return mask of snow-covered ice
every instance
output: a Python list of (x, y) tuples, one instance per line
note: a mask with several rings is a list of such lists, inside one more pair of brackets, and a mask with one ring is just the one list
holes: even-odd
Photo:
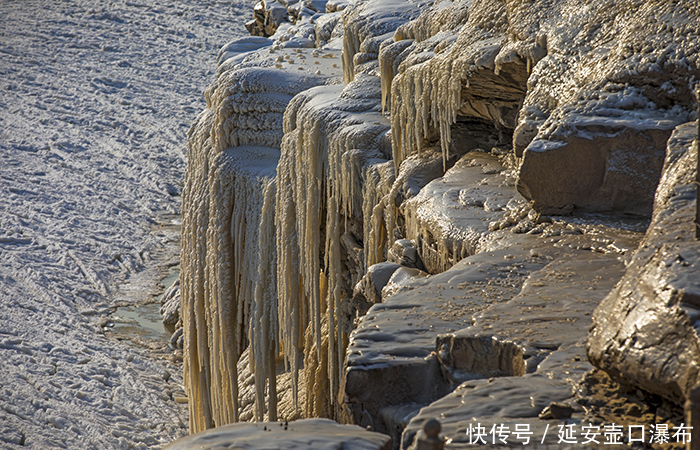
[(177, 262), (179, 249), (170, 223), (179, 210), (181, 183), (184, 171), (186, 134), (197, 112), (204, 108), (203, 90), (213, 77), (218, 47), (245, 33), (243, 23), (252, 11), (242, 2), (141, 0), (105, 2), (81, 0), (54, 2), (1, 0), (0, 5), (0, 448), (155, 448), (187, 433), (187, 408), (172, 399), (181, 389), (181, 369), (169, 360), (158, 360), (149, 352), (109, 338), (99, 326), (114, 306), (148, 301), (166, 266)]

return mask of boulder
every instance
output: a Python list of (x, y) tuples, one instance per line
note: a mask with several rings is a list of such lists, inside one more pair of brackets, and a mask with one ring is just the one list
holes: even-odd
[(392, 275), (400, 266), (392, 262), (385, 262), (371, 265), (364, 276), (357, 284), (354, 289), (356, 295), (361, 293), (371, 304), (381, 303), (382, 299), (382, 290), (387, 284)]
[(583, 118), (578, 116), (569, 118), (570, 122), (545, 138), (538, 138), (532, 141), (524, 151), (517, 184), (518, 191), (526, 198), (533, 201), (533, 207), (539, 212), (545, 214), (561, 214), (577, 210), (595, 212), (607, 212), (616, 211), (638, 215), (647, 215), (651, 213), (654, 195), (663, 164), (665, 144), (672, 131), (673, 123), (661, 121), (651, 124), (607, 118)]

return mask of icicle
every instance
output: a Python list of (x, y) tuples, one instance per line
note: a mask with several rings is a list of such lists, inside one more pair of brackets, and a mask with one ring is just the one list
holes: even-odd
[[(182, 276), (183, 308), (182, 313), (186, 342), (185, 369), (190, 407), (190, 424), (192, 432), (237, 421), (239, 411), (238, 398), (237, 361), (247, 344), (251, 308), (258, 284), (275, 285), (274, 278), (261, 280), (257, 268), (274, 263), (274, 252), (259, 252), (259, 231), (269, 229), (260, 226), (260, 214), (263, 209), (262, 180), (267, 176), (242, 170), (240, 160), (258, 159), (273, 168), (276, 162), (275, 149), (252, 149), (241, 147), (221, 151), (212, 145), (211, 130), (217, 130), (212, 112), (200, 116), (190, 139), (188, 149), (189, 161), (183, 198), (183, 226)], [(270, 365), (268, 361), (261, 365), (263, 371)], [(265, 296), (275, 297), (266, 291)]]
[(328, 325), (328, 370), (330, 381), (330, 398), (331, 406), (335, 405), (338, 390), (339, 374), (336, 366), (338, 349), (336, 345), (338, 341), (338, 337), (336, 331), (338, 327), (337, 322), (339, 315), (340, 293), (340, 231), (338, 221), (338, 206), (335, 195), (328, 199), (328, 204), (326, 234), (326, 257), (328, 269), (328, 305), (327, 309)]
[(348, 26), (349, 27), (344, 28), (345, 31), (343, 35), (343, 46), (341, 56), (344, 79), (345, 83), (350, 83), (354, 78), (354, 65), (353, 61), (354, 55), (360, 51), (360, 45), (361, 43), (357, 34), (356, 30)]
[[(263, 420), (265, 390), (266, 380), (268, 387), (268, 421), (277, 421), (276, 362), (276, 351), (278, 331), (277, 299), (275, 283), (271, 283), (276, 270), (275, 233), (274, 221), (275, 199), (275, 183), (270, 181), (263, 184), (263, 204), (261, 212), (260, 230), (258, 244), (260, 250), (261, 258), (257, 268), (258, 276), (255, 287), (254, 316), (254, 326), (250, 326), (251, 353), (255, 359), (256, 410), (259, 422)], [(265, 259), (262, 255), (270, 255)]]
[(283, 152), (278, 169), (278, 187), (277, 191), (275, 217), (277, 233), (276, 242), (278, 256), (277, 273), (279, 301), (278, 309), (279, 325), (286, 362), (291, 367), (294, 409), (299, 410), (298, 389), (298, 377), (300, 354), (303, 344), (303, 330), (302, 323), (306, 322), (304, 304), (302, 292), (301, 275), (299, 268), (299, 249), (296, 214), (294, 198), (295, 176), (294, 152)]
[[(188, 166), (182, 195), (190, 200), (183, 208), (183, 230), (187, 230), (182, 239), (191, 245), (183, 245), (182, 258), (183, 270), (182, 277), (182, 306), (181, 311), (184, 328), (184, 370), (190, 410), (190, 429), (195, 432), (213, 426), (209, 397), (209, 353), (207, 328), (203, 319), (205, 314), (204, 295), (204, 257), (206, 250), (206, 244), (197, 239), (196, 231), (205, 227), (208, 220), (208, 192), (206, 188), (209, 154), (208, 148), (200, 144), (209, 141), (208, 127), (193, 128), (188, 145), (188, 160), (193, 162)], [(212, 115), (210, 111), (206, 111), (197, 118), (199, 122), (205, 124), (211, 123)]]
[[(400, 74), (396, 75), (391, 85), (392, 145), (396, 174), (402, 162), (409, 156), (420, 153), (424, 140), (430, 138), (434, 129), (439, 132), (440, 147), (443, 153), (443, 164), (446, 169), (451, 141), (451, 128), (457, 119), (457, 114), (462, 106), (461, 92), (463, 88), (468, 88), (471, 67), (474, 67), (474, 54), (471, 45), (491, 36), (466, 25), (461, 29), (456, 41), (448, 40), (439, 53), (437, 49), (440, 44), (434, 46), (436, 54), (429, 59), (416, 59), (413, 65), (400, 65)], [(403, 32), (410, 34), (424, 25), (414, 24), (413, 28), (407, 27)], [(467, 11), (458, 9), (459, 13), (466, 18)], [(448, 16), (440, 16), (442, 20), (450, 21)], [(410, 57), (405, 64), (410, 64)]]

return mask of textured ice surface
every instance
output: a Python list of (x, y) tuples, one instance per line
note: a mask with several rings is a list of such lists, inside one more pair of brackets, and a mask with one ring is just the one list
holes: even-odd
[[(196, 431), (237, 421), (240, 411), (238, 384), (238, 361), (249, 343), (252, 347), (249, 370), (255, 378), (255, 415), (258, 420), (277, 419), (275, 381), (277, 370), (273, 352), (279, 349), (276, 269), (275, 218), (276, 171), (283, 142), (283, 114), (294, 95), (312, 87), (329, 83), (340, 75), (339, 54), (334, 49), (273, 48), (266, 44), (267, 39), (246, 37), (225, 45), (220, 52), (218, 76), (206, 91), (207, 107), (197, 118), (189, 134), (188, 149), (188, 165), (183, 192), (182, 310), (185, 381), (190, 399), (190, 430)], [(269, 395), (265, 395), (265, 386), (269, 384)], [(334, 86), (322, 87), (334, 92)]]
[(342, 425), (327, 419), (307, 419), (294, 422), (260, 422), (228, 425), (196, 434), (173, 443), (164, 449), (171, 450), (211, 450), (234, 447), (243, 450), (283, 449), (294, 450), (388, 450), (391, 446), (391, 441), (388, 436), (366, 430), (354, 425)]
[(177, 238), (165, 230), (179, 209), (179, 195), (184, 166), (185, 135), (197, 111), (204, 107), (203, 91), (213, 72), (218, 47), (243, 31), (239, 17), (248, 11), (230, 3), (180, 2), (176, 4), (149, 1), (104, 3), (95, 1), (73, 0), (62, 2), (1, 2), (0, 7), (0, 305), (0, 448), (83, 448), (87, 449), (154, 448), (186, 433), (187, 407), (175, 403), (171, 397), (181, 389), (181, 369), (169, 362), (155, 360), (150, 353), (104, 337), (98, 324), (115, 304), (129, 305), (150, 299), (166, 265), (177, 261)]

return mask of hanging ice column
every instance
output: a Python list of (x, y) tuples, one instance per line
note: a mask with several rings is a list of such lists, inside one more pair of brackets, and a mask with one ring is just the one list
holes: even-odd
[[(464, 25), (447, 22), (445, 26), (456, 26), (450, 32), (424, 26), (424, 20), (416, 20), (397, 30), (396, 37), (397, 43), (386, 47), (382, 53), (382, 67), (398, 66), (398, 72), (391, 82), (382, 82), (388, 98), (387, 88), (391, 87), (391, 110), (394, 159), (397, 168), (410, 155), (420, 153), (423, 148), (437, 143), (441, 147), (445, 166), (454, 154), (454, 126), (462, 119), (480, 124), (468, 127), (470, 135), (477, 136), (480, 128), (489, 127), (502, 135), (501, 140), (509, 147), (517, 116), (526, 93), (529, 69), (547, 53), (538, 42), (531, 42), (515, 45), (510, 43), (505, 33), (508, 15), (503, 4), (498, 11), (489, 11), (488, 19), (472, 12), (468, 15), (461, 4), (455, 4), (455, 15), (467, 21)], [(407, 56), (398, 42), (415, 36), (416, 46)], [(384, 72), (390, 77), (395, 71), (385, 67)], [(403, 58), (399, 65), (392, 59), (397, 57)]]
[[(277, 232), (279, 312), (280, 329), (286, 360), (292, 371), (295, 387), (303, 364), (305, 379), (305, 417), (338, 417), (337, 397), (348, 335), (352, 328), (352, 309), (349, 303), (358, 268), (361, 272), (362, 260), (357, 241), (362, 240), (364, 196), (371, 196), (372, 188), (365, 185), (366, 174), (377, 164), (385, 163), (389, 150), (387, 135), (388, 123), (381, 117), (379, 79), (363, 76), (347, 86), (328, 86), (315, 88), (296, 96), (287, 109), (284, 124), (285, 135), (279, 167), (276, 210)], [(298, 402), (298, 391), (293, 395)]]
[[(237, 361), (249, 344), (251, 351), (250, 365), (256, 379), (256, 417), (262, 421), (266, 408), (264, 404), (266, 384), (269, 401), (268, 417), (274, 420), (276, 415), (275, 362), (279, 346), (277, 327), (275, 230), (274, 225), (275, 177), (282, 131), (282, 116), (287, 104), (296, 93), (323, 82), (328, 78), (297, 70), (299, 66), (262, 68), (273, 56), (264, 49), (248, 57), (254, 61), (243, 66), (223, 61), (235, 55), (236, 45), (245, 50), (270, 44), (267, 39), (249, 38), (225, 47), (220, 60), (222, 70), (217, 80), (206, 92), (207, 108), (201, 113), (190, 131), (188, 143), (188, 165), (183, 192), (182, 287), (182, 318), (184, 326), (184, 371), (190, 409), (190, 428), (192, 432), (237, 421), (239, 413)], [(251, 318), (255, 320), (256, 327), (250, 327)]]

